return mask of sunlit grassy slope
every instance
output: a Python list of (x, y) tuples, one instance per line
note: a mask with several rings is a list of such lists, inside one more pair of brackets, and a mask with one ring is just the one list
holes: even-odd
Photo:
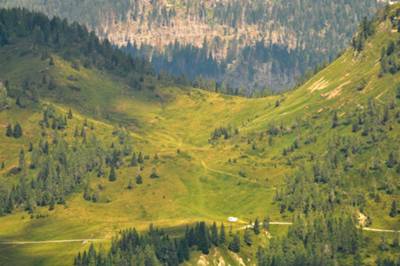
[[(120, 229), (130, 227), (146, 229), (150, 223), (166, 228), (181, 225), (200, 220), (225, 222), (228, 216), (236, 216), (244, 223), (256, 217), (270, 216), (272, 220), (289, 221), (292, 217), (280, 215), (278, 207), (273, 202), (274, 192), (282, 186), (285, 175), (292, 173), (293, 169), (282, 156), (282, 148), (291, 145), (298, 136), (316, 135), (319, 139), (316, 143), (302, 148), (302, 154), (312, 151), (323, 153), (324, 145), (332, 135), (350, 134), (348, 128), (344, 127), (334, 131), (329, 130), (333, 111), (342, 116), (365, 104), (370, 97), (383, 104), (393, 99), (395, 85), (400, 81), (400, 75), (388, 75), (378, 78), (380, 52), (390, 39), (396, 40), (400, 34), (392, 32), (389, 23), (382, 23), (361, 54), (356, 54), (350, 48), (333, 63), (317, 74), (298, 89), (279, 96), (255, 99), (226, 96), (190, 88), (158, 88), (153, 91), (135, 91), (122, 81), (101, 71), (82, 67), (78, 70), (72, 67), (70, 62), (54, 55), (55, 64), (51, 66), (37, 55), (20, 53), (28, 47), (5, 47), (0, 50), (0, 78), (18, 84), (27, 76), (39, 83), (44, 72), (53, 78), (57, 88), (51, 91), (41, 88), (41, 106), (22, 108), (13, 105), (11, 109), (0, 112), (0, 124), (4, 131), (7, 124), (18, 121), (23, 125), (24, 137), (18, 140), (7, 138), (0, 133), (0, 162), (5, 161), (6, 168), (1, 171), (1, 182), (12, 183), (16, 181), (6, 173), (18, 163), (18, 150), (39, 138), (39, 122), (43, 106), (53, 104), (60, 113), (67, 113), (70, 107), (75, 115), (65, 132), (68, 139), (73, 133), (76, 126), (81, 126), (86, 118), (94, 125), (93, 133), (110, 145), (113, 141), (112, 130), (119, 125), (128, 128), (134, 142), (134, 149), (150, 156), (145, 165), (143, 175), (144, 183), (131, 190), (126, 189), (128, 182), (136, 176), (138, 169), (125, 166), (119, 169), (117, 182), (111, 183), (106, 179), (92, 178), (90, 186), (95, 190), (100, 183), (106, 188), (100, 192), (101, 202), (93, 203), (84, 200), (81, 192), (73, 194), (67, 201), (67, 206), (57, 206), (52, 212), (43, 207), (36, 210), (35, 214), (43, 214), (45, 218), (32, 218), (25, 212), (19, 211), (0, 219), (0, 241), (17, 241), (104, 238), (103, 246)], [(87, 248), (87, 244), (77, 243), (57, 243), (57, 244), (11, 245), (0, 245), (0, 265), (71, 265), (74, 255), (80, 250)], [(274, 143), (268, 143), (268, 138), (260, 138), (260, 132), (265, 132), (271, 123), (283, 124), (287, 127), (304, 120), (312, 120), (315, 126), (300, 132), (295, 131), (274, 139)], [(388, 205), (383, 203), (371, 203), (368, 210), (375, 226), (399, 230), (399, 221), (387, 216)], [(240, 133), (228, 141), (209, 142), (212, 131), (221, 126), (237, 128)], [(160, 178), (156, 180), (148, 178), (153, 167), (157, 168)], [(274, 226), (271, 233), (278, 234), (284, 232), (285, 228)], [(358, 91), (357, 87), (363, 80), (368, 83), (362, 91)], [(222, 255), (235, 263), (235, 258)], [(400, 130), (396, 124), (393, 135)], [(159, 159), (153, 159), (157, 153)], [(248, 257), (252, 258), (250, 249)]]

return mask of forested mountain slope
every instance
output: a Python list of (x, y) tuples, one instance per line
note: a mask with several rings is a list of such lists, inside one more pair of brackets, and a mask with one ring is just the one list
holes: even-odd
[[(311, 265), (397, 265), (399, 258), (399, 216), (400, 184), (399, 141), (400, 123), (399, 24), (400, 4), (378, 13), (374, 20), (363, 23), (351, 46), (336, 60), (297, 89), (281, 95), (255, 99), (229, 96), (177, 85), (167, 77), (155, 75), (145, 62), (131, 59), (101, 42), (76, 24), (68, 25), (58, 19), (48, 20), (45, 16), (20, 10), (0, 11), (0, 81), (0, 123), (4, 131), (0, 136), (0, 263), (7, 265), (78, 265), (159, 264), (174, 265), (218, 264), (297, 265), (301, 262)], [(236, 217), (238, 222), (229, 222), (227, 217)]]
[[(274, 91), (291, 88), (299, 77), (326, 61), (331, 61), (349, 42), (357, 26), (364, 16), (369, 16), (376, 11), (378, 4), (377, 0), (335, 1), (307, 0), (293, 1), (236, 0), (222, 1), (174, 1), (158, 0), (154, 1), (140, 0), (131, 1), (125, 0), (121, 1), (29, 0), (0, 0), (0, 6), (7, 7), (20, 6), (80, 22), (92, 29), (102, 38), (107, 37), (114, 44), (121, 46), (133, 44), (128, 50), (136, 55), (143, 55), (152, 60), (158, 71), (169, 71), (178, 76), (183, 74), (192, 80), (199, 76), (218, 80), (221, 85), (219, 90), (249, 94), (255, 89), (267, 89)], [(214, 89), (216, 85), (199, 81), (199, 86), (206, 86), (210, 89)]]

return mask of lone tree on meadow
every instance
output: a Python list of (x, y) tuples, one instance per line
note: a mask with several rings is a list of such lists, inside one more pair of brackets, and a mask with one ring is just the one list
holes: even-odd
[(23, 133), (21, 125), (18, 123), (16, 123), (16, 124), (13, 131), (13, 135), (15, 138), (19, 138), (22, 137)]
[(112, 166), (110, 172), (109, 177), (109, 181), (112, 182), (116, 181), (117, 179), (117, 178), (114, 166)]
[(133, 188), (133, 183), (131, 179), (130, 179), (128, 183), (127, 188), (128, 190), (132, 190), (134, 187)]
[(338, 117), (337, 112), (334, 112), (334, 114), (332, 120), (332, 128), (336, 128), (339, 124), (338, 119), (339, 121)]
[(392, 202), (390, 213), (389, 215), (392, 217), (396, 217), (397, 216), (399, 211), (398, 210), (397, 203), (394, 199)]
[(72, 119), (73, 118), (73, 114), (71, 109), (69, 109), (67, 117), (68, 119)]
[(156, 168), (154, 168), (153, 167), (152, 172), (150, 176), (150, 178), (155, 179), (159, 178), (160, 177), (157, 172)]
[(8, 124), (6, 130), (6, 136), (9, 137), (13, 137), (14, 133), (13, 135), (13, 129), (11, 124)]
[(136, 184), (140, 185), (141, 184), (143, 183), (143, 179), (142, 179), (141, 175), (137, 175), (136, 178)]

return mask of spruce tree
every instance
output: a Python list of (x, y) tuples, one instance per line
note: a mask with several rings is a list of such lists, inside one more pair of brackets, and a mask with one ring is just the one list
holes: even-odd
[(130, 166), (133, 167), (138, 165), (138, 160), (135, 152), (134, 151), (131, 159)]
[(143, 164), (144, 162), (144, 158), (142, 152), (139, 152), (138, 159), (138, 163)]
[(382, 124), (384, 124), (385, 125), (389, 120), (390, 119), (389, 114), (389, 110), (388, 106), (385, 106), (382, 120)]
[(263, 227), (265, 231), (269, 231), (270, 223), (270, 219), (268, 215), (266, 218), (265, 216), (263, 223)]
[(225, 228), (224, 224), (222, 223), (220, 227), (219, 239), (219, 243), (220, 245), (224, 245), (226, 243), (226, 239)]
[(49, 211), (51, 211), (55, 209), (55, 205), (56, 203), (54, 197), (52, 197), (50, 201), (49, 207)]
[(334, 112), (334, 114), (332, 120), (332, 128), (336, 128), (339, 124), (338, 121), (338, 117), (337, 112)]
[(398, 210), (397, 203), (394, 199), (392, 202), (391, 209), (389, 215), (392, 217), (396, 217), (398, 214)]
[(150, 178), (155, 179), (159, 178), (160, 177), (157, 172), (156, 168), (154, 168), (153, 167), (152, 172), (150, 176)]
[(253, 230), (254, 228), (254, 232), (256, 235), (260, 234), (260, 226), (258, 218), (256, 218), (256, 221), (255, 219)]
[(141, 184), (143, 183), (143, 180), (140, 174), (136, 176), (136, 184), (140, 185)]
[(133, 183), (131, 179), (130, 179), (127, 186), (127, 189), (132, 190), (133, 188)]
[(110, 172), (109, 177), (109, 181), (112, 182), (116, 181), (117, 179), (116, 172), (114, 166), (112, 166)]
[(386, 164), (388, 168), (392, 168), (397, 164), (397, 160), (396, 156), (394, 152), (390, 152)]
[(177, 245), (177, 252), (178, 258), (180, 263), (184, 263), (182, 262), (187, 261), (190, 259), (190, 251), (187, 239), (185, 238), (184, 238), (180, 240)]
[(8, 124), (6, 130), (6, 136), (8, 137), (12, 137), (14, 136), (13, 129), (11, 124)]
[(198, 225), (197, 234), (196, 238), (198, 247), (201, 252), (206, 255), (209, 254), (209, 250), (210, 246), (209, 236), (206, 223), (204, 222), (200, 222)]
[(233, 239), (230, 243), (228, 247), (232, 252), (239, 253), (240, 251), (240, 237), (238, 233), (236, 233), (236, 234), (233, 238)]
[(19, 165), (18, 167), (20, 171), (21, 169), (21, 172), (24, 168), (25, 170), (25, 154), (23, 149), (21, 149), (19, 155)]
[(211, 242), (212, 242), (214, 246), (218, 246), (219, 245), (219, 241), (218, 230), (216, 223), (214, 222), (211, 228)]
[(16, 124), (13, 131), (13, 135), (15, 138), (19, 138), (22, 137), (23, 133), (21, 125), (18, 123), (16, 123)]
[(73, 118), (73, 114), (71, 109), (69, 109), (67, 117), (68, 119), (72, 119)]
[(397, 235), (396, 233), (392, 242), (392, 247), (395, 248), (399, 248), (400, 246), (400, 233), (397, 233)]
[(33, 150), (33, 145), (31, 141), (29, 144), (28, 152), (32, 152)]
[(251, 246), (253, 242), (252, 241), (251, 235), (251, 231), (247, 229), (246, 229), (244, 233), (244, 242), (249, 246)]

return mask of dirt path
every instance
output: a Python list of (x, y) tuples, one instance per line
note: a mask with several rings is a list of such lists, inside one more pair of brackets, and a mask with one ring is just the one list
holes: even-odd
[[(57, 240), (35, 241), (0, 241), (0, 245), (18, 245), (39, 244), (52, 244), (69, 243), (73, 243), (80, 242), (83, 244), (85, 244), (93, 242), (102, 242), (108, 240), (106, 239), (69, 239), (67, 240)], [(366, 227), (365, 227), (361, 229), (364, 231), (376, 232), (381, 233), (400, 233), (400, 231), (385, 229), (374, 228)], [(270, 225), (276, 225), (289, 226), (293, 224), (292, 222), (281, 222), (275, 221), (277, 222), (270, 222)], [(252, 228), (252, 225), (247, 225), (242, 227), (238, 230), (243, 230)], [(262, 225), (262, 223), (259, 224)]]
[[(367, 227), (363, 227), (362, 230), (365, 231), (375, 232), (382, 233), (399, 233), (400, 235), (400, 230), (383, 229)], [(289, 226), (293, 224), (292, 222), (270, 222), (270, 225), (284, 225)], [(243, 230), (253, 228), (254, 225), (250, 225), (250, 224), (242, 227), (240, 227), (240, 230)], [(260, 226), (262, 226), (262, 224), (264, 223), (260, 222)]]
[(82, 242), (82, 244), (84, 244), (92, 242), (99, 242), (107, 240), (105, 239), (71, 239), (67, 240), (56, 240), (36, 241), (0, 241), (0, 245), (17, 245), (36, 244), (48, 244), (67, 243)]
[(390, 233), (400, 233), (399, 229), (398, 231), (394, 230), (383, 229), (373, 228), (365, 227), (363, 228), (362, 229), (362, 230), (367, 231), (375, 232)]
[[(211, 168), (206, 164), (204, 160), (201, 160), (201, 164), (204, 169), (210, 172), (211, 172), (223, 175), (229, 176), (243, 180), (245, 182), (251, 183), (254, 184), (261, 185), (261, 183), (259, 181), (250, 179), (248, 178), (244, 178), (238, 175), (233, 174), (229, 172), (219, 170)], [(272, 187), (268, 189), (271, 190), (276, 190), (276, 187)]]
[(203, 161), (205, 160), (201, 160), (201, 163), (204, 169), (209, 171), (212, 172), (220, 174), (229, 176), (237, 178), (242, 178), (238, 175), (237, 175), (227, 172), (219, 170), (213, 169), (207, 166), (207, 164)]

